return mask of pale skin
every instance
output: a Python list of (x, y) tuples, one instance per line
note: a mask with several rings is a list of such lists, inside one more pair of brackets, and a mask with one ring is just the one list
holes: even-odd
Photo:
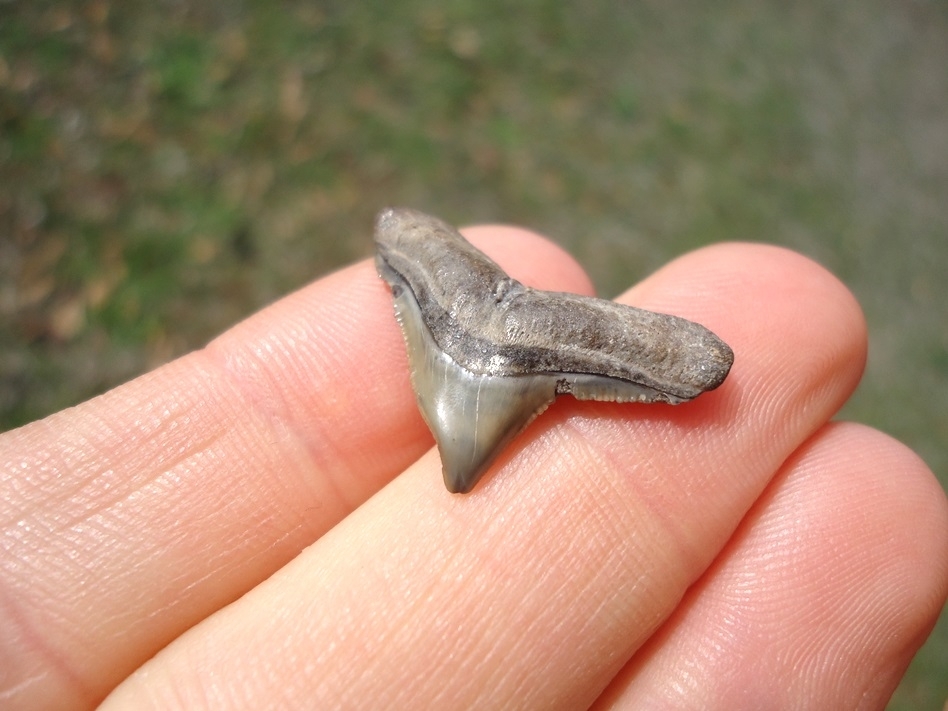
[[(720, 388), (680, 407), (591, 403), (561, 398), (515, 441), (470, 495), (446, 493), (430, 435), (417, 411), (389, 292), (369, 260), (319, 280), (231, 329), (206, 347), (88, 402), (0, 437), (0, 507), (4, 545), (0, 558), (0, 706), (13, 709), (105, 709), (354, 708), (603, 709), (882, 708), (945, 602), (948, 591), (948, 503), (932, 472), (906, 447), (863, 425), (829, 421), (854, 390), (863, 370), (867, 336), (859, 306), (836, 278), (803, 257), (765, 245), (722, 244), (684, 256), (620, 297), (620, 301), (697, 320), (721, 336), (737, 354), (731, 374)], [(538, 288), (591, 293), (590, 283), (570, 257), (542, 238), (513, 228), (479, 227), (464, 233), (514, 277)]]

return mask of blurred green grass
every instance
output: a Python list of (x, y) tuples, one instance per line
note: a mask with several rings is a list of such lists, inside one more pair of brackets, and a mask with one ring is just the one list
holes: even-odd
[[(527, 225), (558, 240), (588, 268), (602, 294), (612, 296), (680, 252), (718, 240), (735, 239), (780, 243), (814, 257), (839, 275), (859, 297), (869, 320), (871, 345), (866, 378), (841, 416), (869, 423), (903, 440), (923, 456), (945, 484), (948, 467), (948, 305), (945, 289), (948, 238), (948, 5), (934, 1), (795, 4), (745, 1), (623, 4), (593, 0), (585, 3), (283, 2), (120, 4), (93, 2), (0, 3), (0, 429), (10, 428), (73, 404), (191, 349), (267, 302), (333, 268), (369, 255), (372, 214), (387, 203), (418, 206), (459, 224), (500, 220)], [(889, 708), (940, 709), (948, 695), (948, 625), (942, 622), (916, 661)]]

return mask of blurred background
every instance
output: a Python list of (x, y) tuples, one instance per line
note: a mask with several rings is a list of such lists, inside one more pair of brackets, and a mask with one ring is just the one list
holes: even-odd
[[(193, 2), (187, 0), (23, 2), (0, 0), (0, 429), (9, 429), (88, 398), (204, 343), (247, 314), (332, 269), (371, 255), (371, 219), (382, 205), (420, 207), (456, 224), (503, 221), (528, 226), (560, 242), (588, 269), (602, 296), (612, 297), (674, 256), (720, 239), (785, 244), (823, 263), (853, 289), (868, 315), (871, 343), (867, 376), (841, 417), (866, 422), (900, 438), (921, 454), (945, 484), (948, 452), (948, 3), (934, 0), (651, 2), (503, 2), (237, 0)], [(941, 709), (948, 695), (948, 625), (943, 621), (913, 665), (890, 709)]]

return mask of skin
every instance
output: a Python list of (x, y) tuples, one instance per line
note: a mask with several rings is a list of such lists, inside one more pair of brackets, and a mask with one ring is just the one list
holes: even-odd
[[(834, 277), (800, 255), (761, 245), (721, 244), (684, 256), (620, 297), (620, 301), (705, 323), (735, 349), (735, 365), (722, 387), (683, 406), (593, 404), (562, 397), (509, 447), (470, 495), (445, 492), (437, 457), (410, 390), (403, 341), (392, 314), (391, 295), (368, 260), (324, 278), (239, 324), (204, 348), (84, 404), (0, 437), (0, 507), (3, 535), (0, 581), (0, 702), (7, 709), (85, 709), (104, 701), (104, 709), (295, 708), (756, 708), (882, 708), (944, 604), (948, 590), (948, 503), (929, 469), (906, 447), (863, 425), (829, 421), (860, 380), (866, 351), (866, 329), (856, 301)], [(514, 277), (535, 287), (590, 293), (590, 283), (567, 255), (534, 234), (484, 226), (465, 233)]]

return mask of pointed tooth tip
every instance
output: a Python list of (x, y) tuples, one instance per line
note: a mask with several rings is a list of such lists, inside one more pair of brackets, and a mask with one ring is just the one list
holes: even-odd
[(445, 474), (444, 480), (447, 491), (452, 494), (466, 494), (471, 490), (472, 486), (465, 486), (463, 482), (459, 481), (454, 481)]
[(465, 494), (473, 490), (481, 478), (483, 471), (449, 471), (448, 467), (443, 467), (443, 477), (446, 489), (453, 494)]
[(436, 433), (436, 440), (442, 465), (442, 472), (445, 485), (449, 492), (458, 494), (467, 493), (473, 489), (486, 471), (498, 450), (477, 453), (475, 460), (470, 457), (472, 453), (469, 448), (457, 448), (456, 443), (440, 441)]

